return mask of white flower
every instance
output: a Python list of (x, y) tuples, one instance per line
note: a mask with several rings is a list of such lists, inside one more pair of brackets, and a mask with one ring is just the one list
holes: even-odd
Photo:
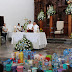
[(41, 19), (42, 21), (45, 17), (44, 12), (42, 10), (38, 15), (37, 19), (40, 20)]

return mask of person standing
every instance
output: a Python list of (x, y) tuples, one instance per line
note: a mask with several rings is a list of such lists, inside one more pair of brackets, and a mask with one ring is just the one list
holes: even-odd
[(21, 28), (20, 23), (18, 23), (17, 28), (17, 32), (21, 32)]
[(6, 37), (7, 33), (8, 30), (5, 23), (4, 22), (4, 26), (2, 26), (2, 36), (4, 36), (5, 37), (5, 41), (6, 41)]
[(27, 26), (27, 30), (33, 30), (33, 25), (29, 19), (29, 24)]
[(39, 27), (35, 21), (33, 23), (33, 31), (35, 32), (39, 32)]

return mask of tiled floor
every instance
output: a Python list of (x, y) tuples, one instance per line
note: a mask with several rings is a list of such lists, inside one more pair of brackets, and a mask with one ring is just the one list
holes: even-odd
[[(72, 48), (72, 45), (63, 44), (59, 44), (55, 43), (56, 44), (52, 43), (48, 43), (46, 47), (46, 48), (38, 50), (33, 50), (36, 51), (38, 53), (46, 55), (47, 54), (51, 54), (52, 55), (54, 53), (62, 54), (64, 49), (68, 48)], [(7, 44), (5, 44), (1, 46), (0, 47), (0, 58), (3, 58), (1, 57), (6, 58), (10, 58), (11, 56), (11, 54), (14, 50), (14, 46), (12, 45), (11, 44), (8, 40), (6, 43)]]
[[(72, 45), (62, 44), (52, 43), (48, 43), (46, 47), (46, 48), (38, 50), (32, 50), (37, 52), (35, 53), (43, 54), (44, 55), (51, 54), (52, 55), (54, 53), (60, 54), (59, 55), (63, 53), (63, 50), (67, 48), (72, 48)], [(11, 58), (11, 54), (14, 50), (14, 46), (12, 45), (11, 44), (8, 40), (6, 43), (7, 44), (5, 44), (1, 46), (0, 47), (0, 64), (2, 59), (2, 62), (4, 60), (8, 60), (6, 59)]]

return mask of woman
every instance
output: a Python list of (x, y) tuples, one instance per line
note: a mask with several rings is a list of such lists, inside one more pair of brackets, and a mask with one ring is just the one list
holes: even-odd
[(7, 33), (8, 29), (6, 28), (6, 24), (4, 22), (4, 26), (2, 28), (2, 36), (4, 36), (5, 37), (5, 41), (6, 41), (6, 37)]

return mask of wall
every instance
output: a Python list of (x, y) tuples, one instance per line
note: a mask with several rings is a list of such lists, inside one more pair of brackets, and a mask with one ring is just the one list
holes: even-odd
[(16, 24), (19, 23), (22, 25), (26, 22), (24, 21), (25, 17), (28, 19), (33, 21), (34, 19), (34, 0), (0, 0), (0, 16), (4, 16), (4, 22), (5, 22), (7, 26), (9, 31), (13, 31), (14, 25), (18, 25)]

